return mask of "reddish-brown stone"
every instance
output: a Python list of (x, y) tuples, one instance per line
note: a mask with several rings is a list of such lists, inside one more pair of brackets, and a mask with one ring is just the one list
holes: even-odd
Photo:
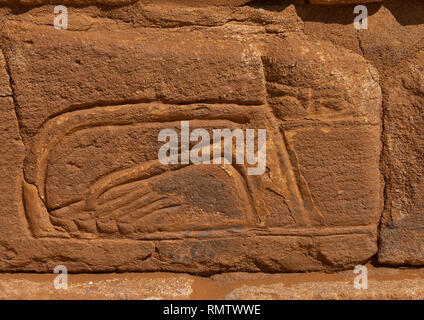
[(382, 2), (385, 0), (310, 0), (311, 5), (312, 4), (323, 5), (341, 5), (354, 4), (358, 4), (375, 3)]
[[(422, 108), (424, 101), (422, 33), (424, 22), (420, 15), (405, 16), (405, 9), (394, 0), (370, 5), (369, 30), (354, 30), (352, 6), (321, 7), (298, 2), (265, 3), (209, 1), (206, 5), (188, 1), (100, 1), (80, 7), (78, 1), (70, 1), (69, 30), (58, 30), (53, 27), (53, 7), (42, 1), (6, 1), (2, 10), (0, 72), (0, 181), (0, 271), (24, 271), (51, 272), (56, 265), (65, 264), (72, 272), (167, 271), (209, 274), (230, 271), (300, 271), (345, 269), (370, 260), (376, 253), (381, 263), (424, 265), (422, 234), (423, 158)], [(248, 176), (245, 165), (163, 165), (158, 162), (158, 133), (165, 128), (179, 130), (181, 121), (188, 120), (192, 129), (267, 129), (267, 163), (264, 175)], [(424, 12), (422, 3), (410, 1), (415, 12)], [(331, 1), (337, 4), (365, 3), (369, 1)], [(19, 4), (37, 5), (16, 13)]]

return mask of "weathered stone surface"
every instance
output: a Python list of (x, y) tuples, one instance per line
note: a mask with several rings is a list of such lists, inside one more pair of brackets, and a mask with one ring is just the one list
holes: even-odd
[[(19, 105), (18, 112), (21, 118), (24, 134), (33, 135), (47, 119), (74, 110), (102, 105), (123, 105), (136, 102), (191, 103), (201, 102), (218, 103), (261, 104), (264, 100), (264, 90), (263, 75), (260, 71), (261, 62), (259, 54), (245, 43), (229, 39), (210, 39), (201, 32), (163, 32), (159, 31), (131, 32), (124, 30), (108, 31), (107, 41), (101, 32), (59, 32), (50, 26), (36, 27), (19, 23), (11, 23), (4, 29), (7, 46), (5, 53), (9, 58), (11, 71), (14, 78), (17, 100)], [(20, 38), (22, 34), (26, 35), (24, 42)], [(40, 68), (47, 72), (39, 73)]]
[[(328, 24), (327, 21), (336, 21), (327, 10), (309, 10), (305, 8), (299, 9), (299, 13), (305, 21), (305, 33), (316, 40), (327, 40), (361, 54), (378, 69), (380, 76), (379, 82), (383, 90), (384, 127), (382, 140), (385, 145), (381, 161), (381, 168), (385, 178), (385, 208), (381, 226), (379, 256), (379, 262), (395, 265), (423, 265), (422, 223), (421, 214), (423, 210), (422, 199), (422, 143), (423, 139), (422, 124), (422, 92), (420, 88), (423, 62), (422, 45), (424, 30), (424, 5), (422, 1), (408, 1), (405, 8), (405, 2), (395, 1), (385, 1), (383, 6), (373, 5), (368, 6), (370, 13), (368, 30), (355, 31), (350, 24)], [(351, 22), (351, 18), (342, 7), (334, 9), (334, 15), (341, 17), (339, 21)]]
[(68, 275), (68, 289), (55, 289), (53, 285), (56, 274), (0, 274), (0, 299), (127, 299), (194, 299), (210, 300), (221, 299), (282, 299), (286, 300), (305, 299), (373, 299), (378, 300), (401, 299), (424, 299), (424, 293), (423, 270), (374, 268), (368, 264), (368, 289), (355, 289), (354, 282), (356, 275), (351, 270), (329, 274), (323, 273), (268, 274), (262, 273), (225, 273), (208, 277), (167, 273), (149, 273), (137, 274), (131, 273), (115, 274), (90, 274)]
[[(68, 253), (61, 251), (59, 260), (54, 258), (54, 248), (33, 252), (28, 248), (8, 265), (14, 270), (46, 270), (59, 261), (71, 260), (74, 270), (108, 270), (113, 267), (123, 270), (164, 270), (212, 273), (224, 270), (294, 270), (299, 271), (343, 268), (368, 259), (376, 252), (375, 241), (381, 202), (381, 183), (378, 171), (381, 91), (374, 79), (376, 74), (361, 57), (325, 44), (291, 36), (285, 40), (274, 37), (263, 38), (235, 37), (225, 29), (204, 33), (197, 31), (163, 33), (159, 30), (110, 30), (107, 41), (99, 31), (60, 32), (48, 26), (38, 26), (12, 21), (3, 30), (4, 51), (11, 75), (21, 133), (26, 148), (22, 200), (29, 229), (35, 238), (32, 245), (69, 243)], [(269, 140), (267, 148), (268, 174), (256, 177), (243, 173), (243, 168), (209, 165), (169, 168), (156, 162), (159, 146), (157, 139), (159, 129), (179, 127), (179, 120), (191, 120), (191, 128), (267, 128)], [(125, 264), (127, 257), (104, 259), (94, 250), (89, 258), (78, 248), (79, 259), (72, 252), (88, 239), (93, 239), (99, 249), (131, 246), (131, 239), (145, 241), (133, 243), (139, 248), (137, 253), (124, 249), (137, 260), (135, 264)], [(45, 266), (35, 263), (38, 259), (46, 259)], [(328, 176), (336, 168), (344, 168), (335, 175)], [(354, 159), (349, 153), (352, 148), (358, 151)], [(328, 169), (322, 166), (321, 161), (329, 161)], [(315, 68), (313, 78), (310, 68), (311, 63)], [(357, 171), (357, 164), (367, 170)], [(329, 183), (338, 188), (327, 189)]]
[(382, 2), (385, 0), (310, 0), (311, 5), (312, 4), (325, 5), (338, 5), (343, 4), (341, 5), (350, 4), (360, 4), (373, 3)]
[(116, 274), (104, 277), (100, 275), (92, 277), (88, 275), (69, 275), (68, 289), (57, 290), (53, 285), (54, 279), (49, 279), (49, 276), (39, 276), (11, 275), (3, 276), (0, 280), (0, 299), (44, 299), (54, 300), (57, 299), (87, 299), (127, 300), (131, 299), (142, 300), (150, 300), (165, 299), (169, 300), (182, 299), (188, 299), (193, 292), (193, 284), (195, 278), (187, 275), (169, 274), (154, 274), (150, 273), (145, 276), (140, 276), (128, 274), (124, 275)]
[(407, 279), (398, 281), (370, 281), (368, 285), (373, 288), (370, 290), (358, 290), (353, 287), (352, 283), (345, 281), (317, 282), (312, 282), (288, 286), (282, 283), (268, 285), (250, 286), (246, 286), (236, 289), (229, 294), (225, 299), (234, 300), (421, 300), (424, 293), (423, 287), (424, 283), (423, 279), (411, 280)]
[(139, 1), (137, 0), (60, 0), (62, 1), (54, 0), (0, 0), (0, 4), (13, 5), (18, 5), (33, 6), (47, 4), (51, 4), (66, 5), (70, 4), (77, 5), (98, 4), (103, 5), (101, 4), (108, 5), (122, 5), (129, 4)]
[(386, 208), (383, 218), (379, 259), (382, 263), (395, 264), (423, 265), (424, 261), (424, 243), (423, 239), (424, 231), (424, 161), (424, 118), (423, 114), (424, 108), (424, 51), (420, 51), (417, 55), (409, 60), (401, 67), (402, 71), (392, 81), (392, 88), (387, 96), (385, 119), (386, 145), (384, 157), (384, 164), (387, 176), (386, 199)]
[[(367, 261), (378, 252), (382, 263), (423, 265), (421, 233), (422, 225), (422, 136), (423, 75), (422, 19), (415, 15), (408, 19), (396, 1), (386, 1), (384, 5), (370, 4), (369, 30), (354, 30), (351, 6), (328, 8), (285, 2), (211, 2), (199, 5), (192, 1), (108, 2), (119, 6), (105, 7), (106, 0), (95, 6), (72, 7), (69, 30), (55, 30), (51, 5), (17, 11), (16, 6), (2, 9), (1, 35), (0, 88), (2, 156), (0, 162), (3, 192), (0, 196), (0, 271), (50, 271), (58, 264), (65, 264), (74, 272), (170, 271), (209, 274), (227, 271), (286, 271), (339, 270)], [(180, 130), (181, 121), (190, 121), (190, 129), (267, 129), (267, 163), (264, 175), (249, 176), (244, 165), (161, 165), (158, 161), (158, 133), (165, 128)], [(415, 12), (423, 9), (423, 5), (411, 0)], [(385, 192), (380, 168), (386, 180)], [(376, 239), (380, 223), (380, 242)]]
[[(122, 5), (134, 3), (140, 0), (59, 0), (0, 0), (0, 4), (8, 4), (6, 5), (15, 4), (26, 5), (30, 6), (34, 5), (51, 4), (58, 4), (85, 5), (89, 4), (112, 5)], [(188, 5), (213, 5), (238, 6), (243, 5), (249, 2), (249, 0), (213, 0), (203, 1), (206, 3), (202, 4), (197, 0), (157, 0), (154, 2), (163, 3), (170, 3), (175, 2), (181, 4)], [(354, 4), (376, 2), (381, 2), (384, 0), (310, 0), (311, 4), (327, 5), (340, 4)]]

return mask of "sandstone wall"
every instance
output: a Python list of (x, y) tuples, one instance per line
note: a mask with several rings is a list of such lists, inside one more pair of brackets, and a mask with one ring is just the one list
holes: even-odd
[[(0, 179), (0, 271), (51, 272), (56, 265), (65, 264), (71, 272), (170, 271), (208, 274), (226, 271), (301, 271), (346, 269), (368, 261), (396, 265), (423, 265), (424, 201), (424, 120), (424, 3), (420, 1), (290, 1), (100, 0), (84, 1), (2, 0), (0, 10)], [(264, 175), (250, 176), (245, 165), (161, 165), (158, 161), (158, 133), (165, 128), (179, 130), (181, 121), (190, 121), (191, 128), (267, 129), (267, 167)], [(353, 9), (357, 3), (366, 3), (369, 13), (368, 30), (355, 30)], [(54, 7), (58, 4), (68, 5), (68, 30), (54, 29)]]

